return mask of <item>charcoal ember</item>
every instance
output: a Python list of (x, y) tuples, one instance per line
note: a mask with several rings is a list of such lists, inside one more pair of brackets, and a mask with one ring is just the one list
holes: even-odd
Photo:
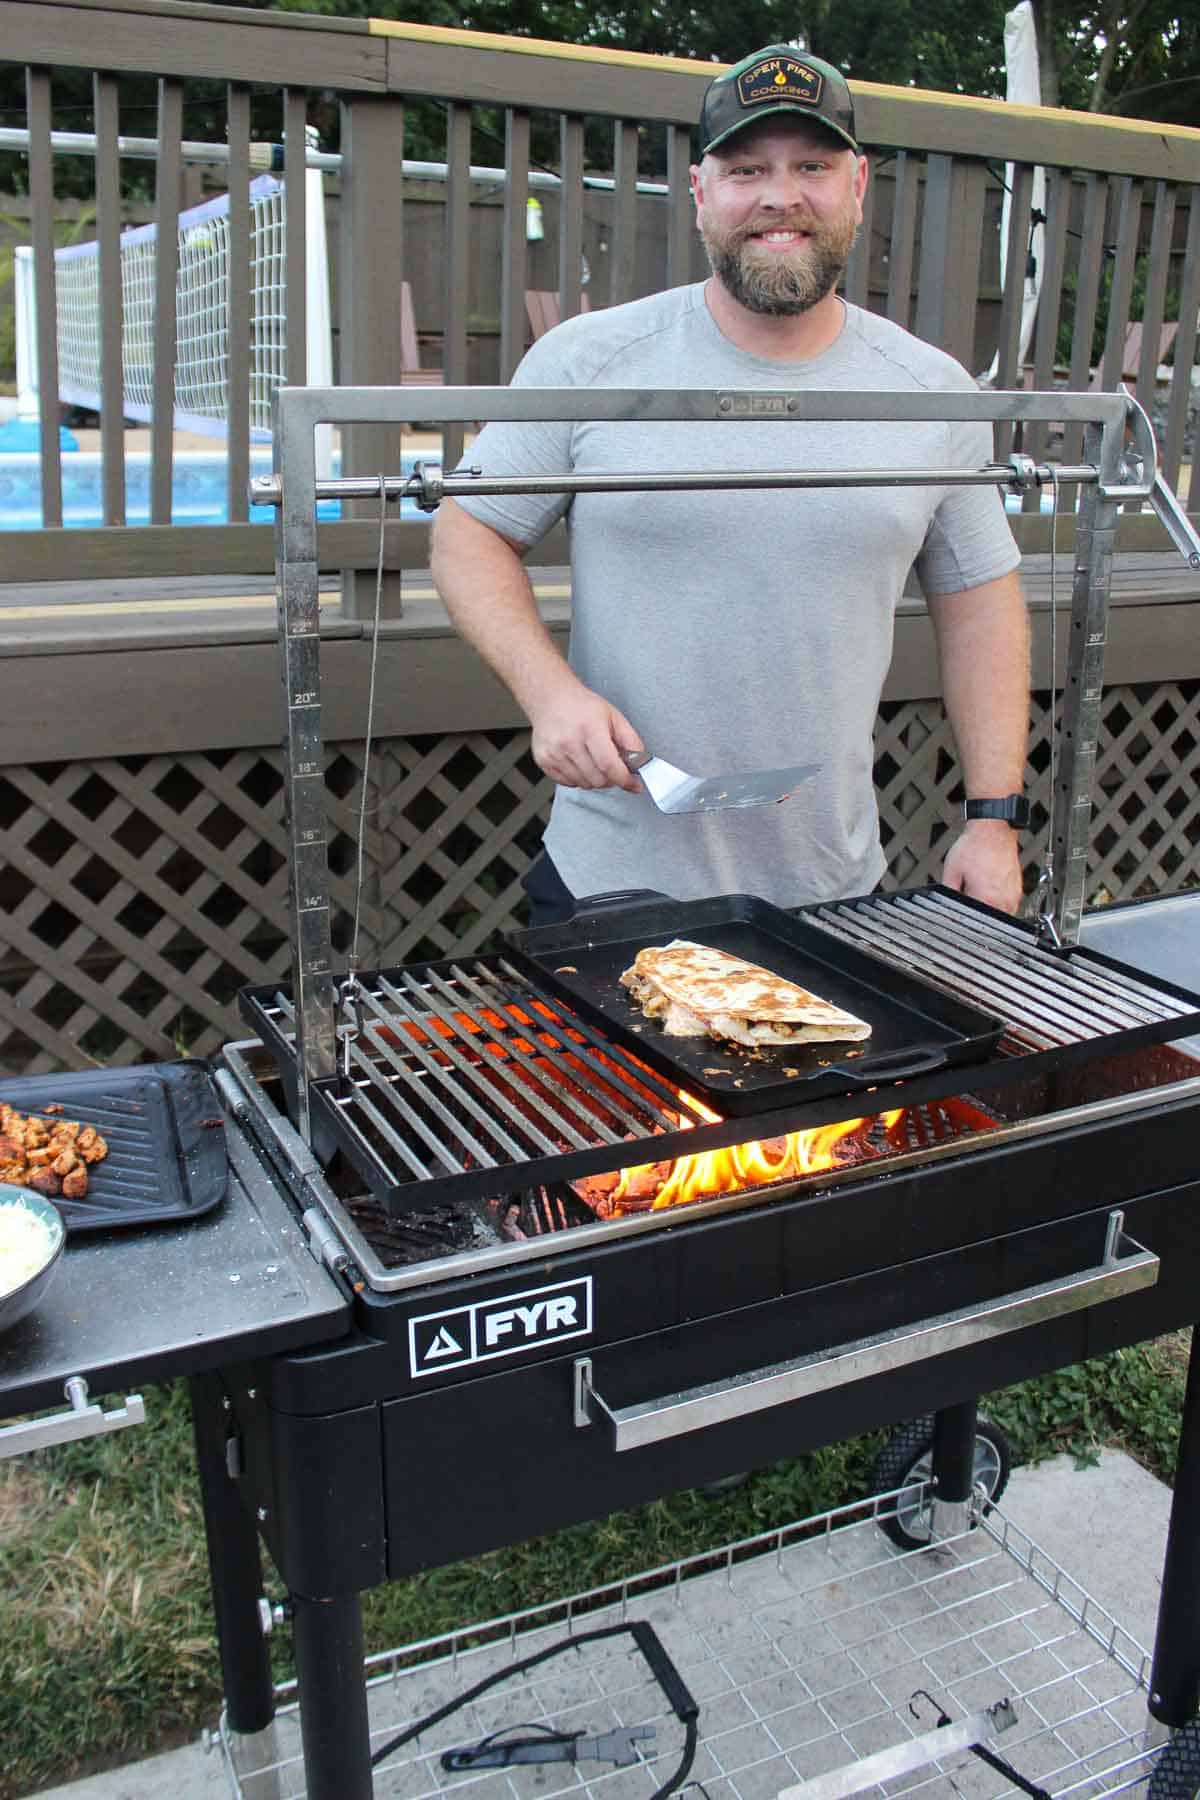
[(671, 1161), (661, 1161), (630, 1171), (626, 1188), (622, 1198), (622, 1204), (631, 1207), (650, 1204), (666, 1183), (672, 1167)]
[(658, 1191), (657, 1188), (653, 1193), (637, 1196), (627, 1194), (612, 1202), (612, 1211), (605, 1216), (622, 1217), (651, 1210)]
[[(668, 1161), (660, 1161), (634, 1170), (607, 1172), (581, 1177), (569, 1183), (573, 1192), (590, 1207), (598, 1218), (606, 1219), (624, 1216), (629, 1213), (649, 1210), (667, 1180), (672, 1164)], [(623, 1185), (619, 1198), (616, 1191)]]
[(369, 1244), (386, 1266), (399, 1266), (423, 1261), (469, 1247), (474, 1241), (476, 1233), (475, 1220), (469, 1212), (447, 1205), (439, 1205), (392, 1214), (371, 1196), (356, 1196), (343, 1199), (343, 1204)]
[(613, 1171), (579, 1177), (570, 1184), (574, 1192), (588, 1205), (596, 1211), (609, 1200), (621, 1181), (620, 1171)]

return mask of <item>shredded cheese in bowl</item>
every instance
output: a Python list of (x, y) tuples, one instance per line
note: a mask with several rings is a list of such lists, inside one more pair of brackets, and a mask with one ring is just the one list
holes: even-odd
[(8, 1199), (0, 1190), (0, 1299), (14, 1292), (41, 1272), (57, 1251), (62, 1235), (61, 1225), (57, 1232), (43, 1214), (18, 1198)]

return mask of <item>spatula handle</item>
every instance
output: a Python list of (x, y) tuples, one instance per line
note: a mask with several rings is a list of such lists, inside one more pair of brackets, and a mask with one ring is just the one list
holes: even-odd
[(642, 767), (653, 759), (653, 753), (646, 750), (637, 751), (623, 750), (620, 753), (622, 760), (630, 771), (635, 773)]

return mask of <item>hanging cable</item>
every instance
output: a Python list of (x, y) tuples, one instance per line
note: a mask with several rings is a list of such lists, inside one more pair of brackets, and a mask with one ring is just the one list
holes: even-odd
[(1050, 543), (1049, 666), (1049, 803), (1045, 853), (1034, 894), (1037, 930), (1057, 948), (1061, 948), (1061, 938), (1053, 918), (1054, 846), (1057, 776), (1058, 697), (1057, 692), (1057, 596), (1056, 591), (1057, 539), (1060, 493), (1057, 467), (1050, 463), (1048, 471), (1052, 492)]
[[(353, 1025), (360, 1035), (363, 1029), (358, 971), (363, 892), (365, 881), (366, 835), (371, 757), (373, 740), (378, 651), (382, 606), (387, 510), (387, 477), (382, 471), (379, 475), (379, 519), (374, 606), (372, 623), (366, 724), (357, 830), (355, 884), (351, 942), (346, 975), (339, 988), (339, 999), (343, 1008), (353, 1013)], [(349, 1074), (351, 1035), (348, 1031), (345, 1038), (345, 1073)]]

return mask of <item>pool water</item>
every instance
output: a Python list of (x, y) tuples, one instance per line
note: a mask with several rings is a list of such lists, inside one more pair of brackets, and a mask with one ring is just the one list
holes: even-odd
[[(176, 452), (173, 469), (172, 523), (176, 525), (215, 525), (228, 523), (226, 457), (215, 452)], [(42, 529), (40, 462), (36, 452), (0, 452), (0, 531)], [(101, 453), (77, 451), (62, 455), (63, 523), (66, 528), (98, 527), (103, 523)], [(126, 456), (126, 520), (131, 527), (150, 523), (150, 454), (136, 451)], [(251, 476), (271, 473), (270, 450), (250, 453)], [(317, 509), (320, 520), (335, 520), (341, 517), (340, 501), (320, 501)], [(253, 505), (249, 510), (250, 523), (273, 523), (275, 508)], [(429, 518), (412, 501), (401, 501), (399, 517), (418, 522)], [(403, 453), (400, 466), (405, 475), (411, 474), (418, 457), (416, 452)], [(339, 458), (335, 452), (332, 473), (337, 475)]]

